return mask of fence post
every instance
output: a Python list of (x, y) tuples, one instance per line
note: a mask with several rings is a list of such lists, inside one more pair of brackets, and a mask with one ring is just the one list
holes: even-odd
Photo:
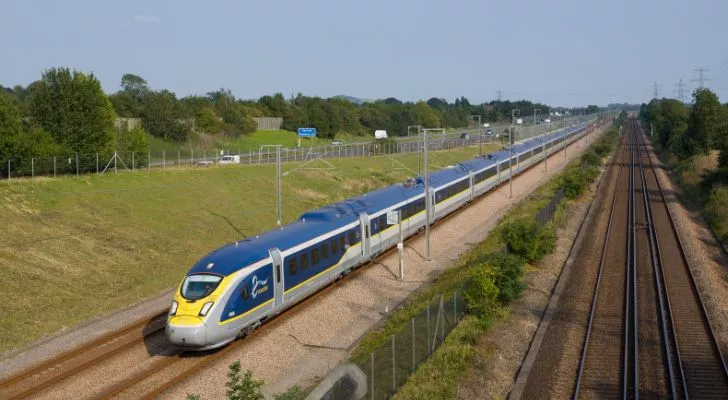
[(427, 321), (427, 332), (426, 343), (426, 347), (428, 350), (428, 355), (430, 352), (430, 345), (429, 341), (430, 333), (430, 304), (428, 304), (427, 309), (426, 317)]
[(441, 343), (444, 343), (444, 338), (445, 334), (444, 331), (446, 320), (445, 322), (444, 300), (444, 296), (445, 295), (441, 294), (440, 299), (440, 305), (438, 314), (442, 314), (443, 320), (442, 322), (440, 332), (441, 330)]
[(11, 162), (9, 158), (7, 163), (8, 165), (8, 181), (11, 177)]
[(415, 352), (416, 347), (416, 343), (415, 338), (416, 340), (415, 329), (415, 318), (411, 318), (412, 338), (412, 373), (416, 372), (415, 371), (416, 359)]
[(56, 176), (56, 156), (54, 156), (53, 159), (53, 175), (55, 179)]
[(191, 156), (190, 163), (193, 169), (194, 167), (194, 150), (191, 150)]
[(132, 171), (135, 171), (135, 153), (133, 150), (132, 155)]
[(181, 162), (180, 153), (180, 149), (178, 149), (178, 164), (177, 162), (178, 169), (181, 168)]
[(78, 153), (76, 153), (76, 176), (79, 176), (79, 164)]
[(148, 151), (148, 172), (150, 172), (151, 164), (151, 151)]
[(33, 179), (34, 177), (34, 158), (31, 158), (31, 175)]
[(395, 345), (395, 336), (393, 335), (391, 336), (392, 348), (392, 393), (396, 393), (396, 361), (395, 352), (396, 354)]
[(98, 175), (99, 172), (99, 156), (97, 151), (96, 153), (96, 171)]
[(373, 351), (370, 355), (371, 373), (370, 371), (371, 381), (370, 392), (372, 400), (374, 399), (375, 386), (374, 385), (375, 381), (374, 374), (374, 353)]
[(166, 150), (163, 150), (163, 170), (167, 169), (166, 168)]

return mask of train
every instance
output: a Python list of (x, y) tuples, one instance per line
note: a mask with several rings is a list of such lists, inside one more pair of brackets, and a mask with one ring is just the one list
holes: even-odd
[[(165, 332), (170, 343), (191, 350), (209, 350), (223, 346), (249, 333), (266, 321), (372, 260), (398, 243), (400, 226), (387, 224), (387, 212), (401, 211), (402, 234), (406, 239), (424, 227), (427, 216), (424, 178), (419, 177), (346, 200), (304, 213), (294, 222), (227, 245), (209, 253), (192, 266), (175, 292), (166, 321)], [(585, 123), (511, 145), (511, 149), (505, 148), (429, 174), (430, 223), (434, 223), (506, 181), (510, 174), (516, 175), (544, 159), (544, 155), (557, 152), (586, 133), (589, 125)]]

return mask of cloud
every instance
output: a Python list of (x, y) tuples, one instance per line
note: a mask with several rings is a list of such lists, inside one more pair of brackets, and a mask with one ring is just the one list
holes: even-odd
[(156, 16), (147, 14), (138, 14), (133, 17), (133, 21), (134, 23), (145, 24), (151, 24), (160, 22), (160, 18)]

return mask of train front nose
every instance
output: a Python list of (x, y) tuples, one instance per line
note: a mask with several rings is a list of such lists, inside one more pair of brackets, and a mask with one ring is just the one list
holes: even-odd
[(205, 324), (202, 319), (196, 317), (184, 316), (173, 316), (167, 322), (165, 330), (168, 340), (174, 345), (186, 347), (204, 347), (209, 345), (207, 338), (207, 330)]

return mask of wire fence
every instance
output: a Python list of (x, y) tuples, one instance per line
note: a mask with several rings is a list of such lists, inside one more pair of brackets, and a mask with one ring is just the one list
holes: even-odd
[[(205, 150), (182, 150), (140, 153), (130, 152), (75, 154), (61, 156), (26, 158), (8, 160), (6, 165), (0, 167), (7, 179), (16, 178), (71, 175), (117, 173), (122, 171), (157, 170), (176, 168), (202, 168), (227, 165), (268, 165), (276, 163), (278, 149), (269, 146), (247, 151), (231, 149)], [(322, 159), (368, 157), (421, 152), (424, 144), (420, 141), (404, 142), (364, 143), (284, 148), (280, 148), (280, 155), (282, 163), (301, 162)], [(460, 136), (444, 135), (428, 140), (428, 148), (432, 151), (457, 149), (471, 146), (493, 144), (494, 140), (484, 135), (458, 135)]]
[(446, 337), (466, 314), (466, 307), (461, 289), (447, 296), (440, 295), (398, 332), (390, 336), (388, 342), (372, 352), (366, 360), (355, 363), (366, 376), (368, 393), (364, 398), (372, 400), (389, 399), (407, 380), (415, 371), (418, 365), (425, 361), (444, 341)]
[(547, 205), (541, 209), (540, 209), (535, 218), (539, 223), (542, 226), (546, 225), (552, 218), (558, 209), (558, 207), (565, 195), (563, 188), (556, 192)]

